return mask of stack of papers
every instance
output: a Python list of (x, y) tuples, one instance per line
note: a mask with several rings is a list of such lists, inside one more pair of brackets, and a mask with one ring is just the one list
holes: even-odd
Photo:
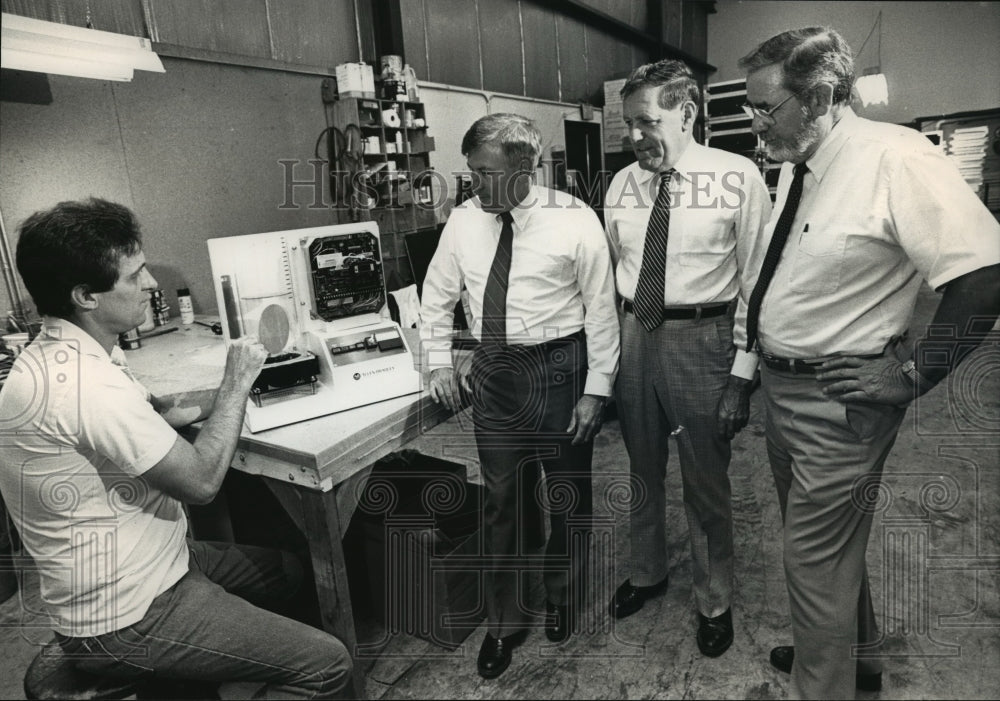
[(627, 79), (604, 81), (604, 104), (603, 111), (604, 149), (605, 153), (619, 153), (629, 151), (631, 146), (628, 136), (628, 130), (623, 120), (622, 100), (619, 94)]
[(981, 189), (983, 181), (983, 167), (986, 156), (989, 128), (985, 125), (980, 126), (956, 128), (948, 138), (946, 153), (953, 159), (966, 182), (977, 192)]

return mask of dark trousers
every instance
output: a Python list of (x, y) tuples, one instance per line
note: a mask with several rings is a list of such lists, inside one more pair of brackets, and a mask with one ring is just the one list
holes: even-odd
[[(473, 414), (482, 473), (487, 492), (484, 519), (484, 545), (491, 564), (484, 577), (489, 632), (501, 638), (525, 628), (531, 613), (527, 602), (526, 574), (534, 569), (542, 569), (547, 598), (552, 604), (578, 606), (583, 599), (587, 540), (591, 527), (592, 505), (591, 470), (593, 443), (571, 446), (572, 435), (566, 432), (584, 387), (587, 366), (586, 345), (582, 331), (575, 335), (532, 346), (481, 345), (475, 351), (472, 364)], [(548, 513), (551, 531), (543, 558), (532, 553), (544, 544), (544, 514)], [(547, 499), (543, 499), (541, 474), (544, 469)]]
[(218, 543), (191, 542), (190, 571), (174, 585), (155, 598), (143, 620), (119, 631), (91, 637), (71, 638), (57, 635), (57, 639), (81, 669), (95, 674), (146, 679), (161, 677), (223, 682), (249, 681), (264, 682), (256, 697), (275, 699), (346, 698), (352, 679), (352, 660), (344, 644), (326, 632), (259, 607), (285, 608), (298, 593), (303, 572), (296, 558), (276, 550)]

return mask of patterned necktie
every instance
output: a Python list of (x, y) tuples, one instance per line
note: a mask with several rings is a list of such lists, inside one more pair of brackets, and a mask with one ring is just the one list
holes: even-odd
[(667, 241), (670, 215), (670, 184), (674, 168), (660, 175), (661, 180), (658, 193), (651, 212), (646, 234), (639, 276), (633, 301), (634, 314), (648, 331), (653, 331), (662, 323), (663, 317)]
[(776, 225), (755, 286), (749, 299), (746, 324), (747, 340), (746, 352), (751, 352), (757, 340), (759, 316), (764, 296), (776, 270), (781, 254), (789, 235), (798, 207), (802, 192), (804, 176), (808, 169), (804, 162), (795, 166), (793, 179), (782, 212)]
[(484, 292), (482, 317), (482, 343), (506, 344), (506, 306), (509, 275), (512, 257), (513, 223), (512, 215), (509, 211), (501, 213), (502, 227), (496, 251)]

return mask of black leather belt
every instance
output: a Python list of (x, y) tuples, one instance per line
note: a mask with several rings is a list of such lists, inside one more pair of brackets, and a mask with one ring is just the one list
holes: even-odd
[[(759, 352), (760, 361), (768, 368), (793, 374), (814, 375), (821, 372), (821, 366), (830, 359), (818, 360), (790, 359), (777, 357), (765, 352)], [(863, 359), (869, 359), (880, 358), (884, 354), (867, 354), (863, 355), (853, 356)]]
[[(664, 307), (663, 312), (663, 318), (666, 320), (677, 320), (707, 318), (717, 317), (726, 314), (730, 306), (728, 303), (708, 306), (682, 307)], [(624, 299), (623, 308), (626, 313), (634, 314), (634, 304), (630, 301)]]
[(762, 363), (770, 369), (797, 374), (814, 375), (818, 373), (820, 366), (826, 361), (812, 361), (796, 359), (789, 359), (777, 357), (766, 353), (760, 353), (759, 356)]
[(511, 344), (511, 345), (477, 341), (474, 347), (481, 347), (493, 351), (500, 351), (514, 353), (547, 353), (568, 346), (578, 344), (584, 341), (586, 337), (584, 328), (572, 334), (535, 344)]

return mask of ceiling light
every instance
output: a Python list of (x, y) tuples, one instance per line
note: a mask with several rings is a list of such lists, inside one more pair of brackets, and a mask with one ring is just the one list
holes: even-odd
[(4, 68), (78, 77), (123, 81), (131, 81), (134, 69), (165, 73), (159, 57), (152, 50), (151, 43), (148, 39), (39, 20), (7, 13), (2, 13), (2, 43), (0, 47), (0, 63)]

